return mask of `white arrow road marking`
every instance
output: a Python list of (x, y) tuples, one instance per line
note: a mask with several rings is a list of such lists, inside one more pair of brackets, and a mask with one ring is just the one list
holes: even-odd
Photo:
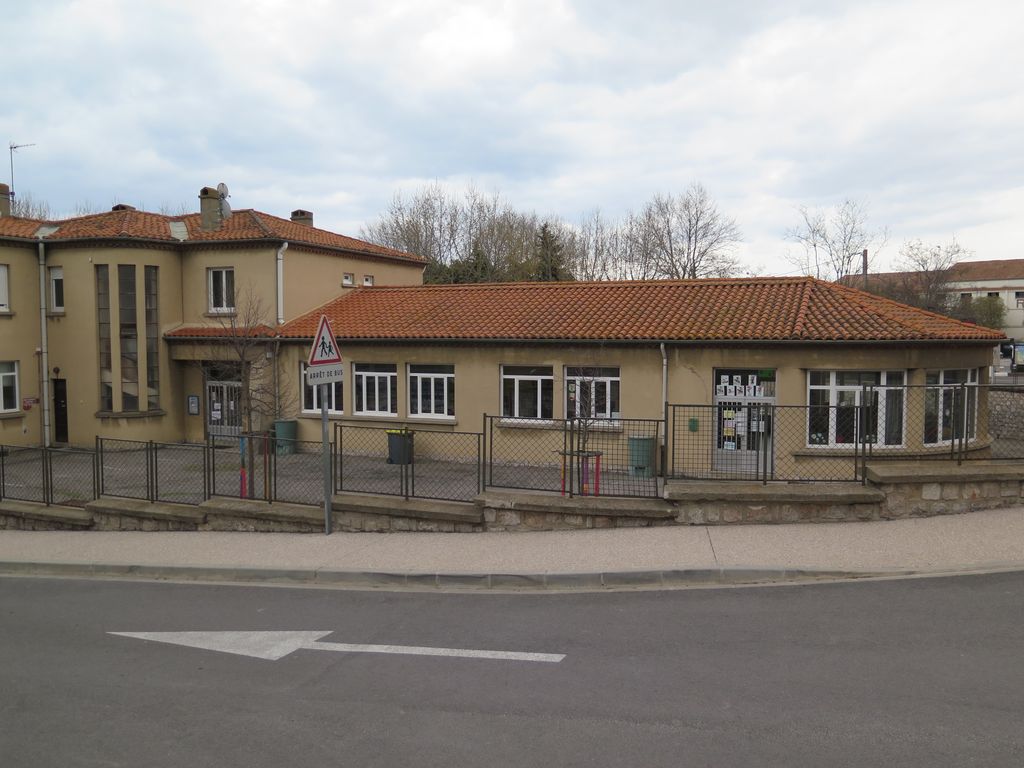
[(436, 656), (556, 663), (564, 659), (566, 654), (558, 654), (392, 645), (355, 644), (319, 642), (322, 637), (332, 633), (328, 631), (198, 631), (176, 632), (110, 632), (109, 634), (271, 660), (278, 660), (300, 649), (318, 650), (353, 653), (373, 653)]

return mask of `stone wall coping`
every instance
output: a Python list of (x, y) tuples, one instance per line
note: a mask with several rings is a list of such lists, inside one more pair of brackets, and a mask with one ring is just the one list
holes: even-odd
[(1019, 462), (1011, 464), (983, 461), (972, 461), (959, 465), (948, 462), (936, 462), (932, 467), (930, 462), (880, 462), (867, 464), (867, 477), (870, 482), (880, 485), (895, 484), (949, 483), (969, 483), (1024, 480), (1024, 464)]
[(879, 489), (854, 483), (779, 483), (688, 481), (668, 480), (665, 485), (665, 499), (679, 502), (708, 501), (772, 503), (859, 504), (877, 504), (884, 500), (885, 494)]
[(93, 517), (91, 513), (80, 508), (57, 505), (47, 506), (41, 503), (29, 502), (21, 502), (8, 499), (0, 501), (0, 514), (23, 518), (59, 523), (70, 526), (81, 527), (93, 527)]
[(206, 517), (214, 516), (247, 518), (289, 523), (300, 523), (322, 526), (324, 521), (323, 508), (318, 506), (295, 504), (280, 502), (268, 502), (263, 500), (214, 497), (203, 502), (198, 506)]
[(580, 514), (612, 517), (673, 518), (679, 511), (663, 499), (653, 498), (626, 498), (602, 496), (581, 496), (567, 497), (526, 492), (504, 492), (488, 491), (477, 497), (477, 504), (485, 508), (512, 510), (516, 511), (564, 514)]
[(197, 507), (190, 505), (132, 499), (103, 496), (96, 500), (87, 503), (84, 508), (91, 514), (95, 513), (109, 515), (143, 518), (154, 520), (169, 521), (199, 524), (205, 520), (205, 513)]
[(391, 516), (396, 517), (451, 522), (466, 523), (478, 525), (483, 523), (482, 509), (474, 503), (416, 498), (407, 500), (397, 496), (380, 496), (369, 494), (343, 492), (335, 494), (332, 498), (332, 508), (337, 511)]

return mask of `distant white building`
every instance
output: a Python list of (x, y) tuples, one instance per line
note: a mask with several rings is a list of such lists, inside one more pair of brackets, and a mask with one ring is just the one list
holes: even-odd
[(1008, 337), (1019, 340), (1024, 340), (1024, 258), (1013, 260), (999, 260), (960, 262), (953, 267), (948, 289), (951, 294), (958, 295), (964, 299), (969, 297), (973, 300), (986, 297), (999, 297), (1006, 308), (1006, 319), (1002, 330)]

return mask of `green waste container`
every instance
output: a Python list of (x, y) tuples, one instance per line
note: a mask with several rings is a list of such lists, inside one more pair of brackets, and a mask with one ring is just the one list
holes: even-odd
[(388, 448), (387, 464), (405, 465), (411, 463), (412, 451), (412, 433), (400, 430), (387, 430)]
[(656, 437), (629, 437), (628, 441), (630, 465), (630, 475), (636, 477), (654, 477), (654, 468)]
[(295, 441), (297, 437), (297, 426), (298, 422), (295, 420), (276, 420), (274, 423), (274, 429), (276, 448), (276, 455), (282, 455), (293, 454), (295, 451)]

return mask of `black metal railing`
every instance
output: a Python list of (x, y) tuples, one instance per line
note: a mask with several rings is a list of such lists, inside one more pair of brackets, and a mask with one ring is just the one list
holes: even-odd
[(93, 451), (70, 448), (0, 446), (0, 499), (6, 499), (72, 506), (83, 506), (98, 497), (98, 468), (97, 457)]
[(514, 419), (485, 415), (486, 463), (486, 486), (491, 487), (554, 491), (570, 496), (585, 495), (635, 497), (654, 497), (659, 495), (660, 462), (658, 453), (665, 422), (659, 419)]
[(723, 481), (793, 482), (836, 481), (863, 482), (867, 410), (859, 406), (782, 406), (764, 403), (725, 403), (715, 405), (671, 404), (668, 408), (671, 439), (669, 477), (685, 479), (711, 479)]
[(460, 501), (470, 501), (482, 490), (483, 478), (482, 461), (484, 436), (480, 433), (451, 431), (402, 426), (386, 427), (335, 423), (334, 437), (336, 449), (335, 470), (335, 490), (340, 491), (371, 493), (400, 496), (407, 499), (413, 497)]

